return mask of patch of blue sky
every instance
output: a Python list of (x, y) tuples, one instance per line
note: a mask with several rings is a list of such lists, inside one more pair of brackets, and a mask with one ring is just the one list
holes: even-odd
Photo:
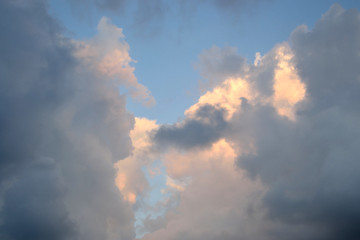
[[(149, 191), (144, 193), (136, 199), (137, 201), (134, 207), (135, 217), (135, 221), (136, 237), (139, 238), (146, 234), (146, 232), (144, 229), (144, 221), (147, 219), (155, 219), (159, 217), (163, 217), (169, 209), (177, 205), (172, 204), (168, 204), (168, 199), (170, 199), (172, 193), (164, 190), (167, 188), (166, 182), (167, 180), (167, 174), (166, 169), (161, 160), (158, 160), (153, 162), (150, 166), (141, 168), (144, 173), (149, 184)], [(149, 169), (153, 169), (153, 174), (149, 173)]]
[(154, 170), (155, 169), (157, 170), (156, 173), (152, 174), (148, 171), (149, 167), (142, 167), (142, 170), (144, 173), (152, 191), (147, 194), (146, 198), (147, 204), (148, 202), (151, 206), (162, 200), (162, 199), (167, 196), (161, 192), (163, 192), (162, 190), (166, 188), (166, 184), (167, 176), (166, 168), (161, 160), (156, 160), (150, 165), (150, 169)]

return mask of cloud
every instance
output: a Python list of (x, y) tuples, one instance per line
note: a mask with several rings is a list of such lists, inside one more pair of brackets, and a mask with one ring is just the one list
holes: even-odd
[(5, 239), (10, 236), (14, 239), (40, 239), (44, 238), (59, 239), (71, 239), (76, 233), (76, 226), (73, 221), (69, 219), (69, 214), (63, 201), (65, 192), (65, 188), (59, 179), (59, 175), (55, 163), (52, 159), (42, 159), (30, 166), (28, 166), (26, 171), (23, 171), (11, 188), (6, 192), (6, 196), (3, 203), (5, 207), (2, 210), (2, 218), (5, 220), (0, 229), (2, 238)]
[(225, 110), (220, 108), (215, 107), (210, 105), (205, 105), (198, 108), (196, 112), (194, 118), (190, 118), (178, 124), (174, 125), (165, 125), (161, 126), (158, 130), (154, 131), (152, 138), (160, 147), (173, 145), (185, 149), (202, 146), (206, 146), (216, 141), (221, 137), (221, 133), (226, 127), (226, 123), (224, 118), (225, 114)]
[[(105, 56), (95, 43), (103, 43), (107, 41), (110, 53), (114, 49), (120, 51), (120, 62), (119, 72), (124, 73), (116, 82), (109, 73), (90, 69), (88, 60), (78, 56), (80, 49), (73, 41), (63, 37), (61, 30), (56, 21), (48, 15), (45, 1), (0, 1), (0, 21), (7, 24), (1, 24), (0, 49), (0, 203), (0, 238), (5, 240), (32, 239), (108, 239), (131, 239), (135, 237), (133, 212), (130, 204), (123, 200), (123, 196), (115, 184), (115, 162), (128, 156), (133, 151), (129, 134), (134, 124), (134, 117), (125, 110), (125, 96), (119, 96), (118, 89), (119, 84), (135, 83), (129, 65), (128, 44), (118, 39), (122, 31), (104, 20), (99, 24), (100, 35), (85, 43), (94, 54), (90, 56), (90, 60), (103, 60), (109, 52), (105, 51)], [(109, 28), (116, 31), (111, 36), (107, 35)]]
[(344, 10), (339, 4), (334, 4), (326, 14), (325, 13), (310, 32), (305, 26), (301, 26), (294, 31), (291, 37), (291, 41), (296, 57), (296, 63), (299, 69), (299, 73), (307, 87), (316, 112), (316, 107), (325, 108), (337, 107), (351, 111), (355, 111), (358, 109), (355, 103), (359, 102), (359, 70), (357, 67), (360, 60), (357, 58), (355, 53), (359, 51), (359, 44), (358, 44), (360, 28), (359, 23), (359, 14), (356, 9)]
[[(138, 35), (142, 37), (152, 37), (158, 34), (162, 29), (164, 19), (171, 5), (166, 2), (168, 1), (158, 0), (149, 1), (143, 0), (130, 1), (128, 0), (73, 0), (68, 2), (76, 16), (87, 19), (95, 12), (107, 15), (112, 14), (115, 16), (125, 16), (130, 19), (131, 31), (134, 31)], [(83, 14), (85, 10), (86, 14)]]
[[(262, 188), (260, 183), (247, 178), (244, 171), (240, 171), (234, 167), (234, 162), (236, 155), (230, 144), (223, 139), (212, 144), (207, 148), (190, 149), (185, 152), (181, 150), (173, 149), (165, 154), (164, 161), (167, 171), (172, 180), (176, 180), (183, 183), (185, 179), (190, 178), (181, 186), (178, 197), (178, 206), (172, 210), (168, 211), (162, 219), (167, 221), (154, 231), (147, 234), (142, 239), (146, 240), (159, 239), (232, 239), (260, 239), (261, 233), (256, 232), (255, 222), (261, 219), (261, 213), (257, 212), (260, 198), (256, 198), (262, 195)], [(252, 213), (248, 204), (250, 201), (257, 210)], [(243, 238), (238, 238), (239, 234), (243, 234)], [(154, 224), (161, 220), (158, 218)]]
[[(233, 120), (234, 114), (240, 112), (253, 105), (264, 106), (275, 109), (280, 116), (285, 116), (289, 119), (295, 121), (295, 113), (299, 102), (304, 99), (306, 90), (304, 85), (300, 80), (293, 63), (294, 57), (288, 43), (284, 43), (278, 45), (266, 55), (258, 59), (256, 65), (243, 66), (238, 64), (238, 72), (235, 67), (228, 67), (226, 61), (243, 59), (231, 50), (232, 57), (225, 61), (221, 60), (212, 62), (212, 67), (205, 69), (211, 73), (207, 75), (218, 79), (219, 83), (212, 89), (203, 94), (199, 99), (198, 102), (185, 111), (185, 119), (181, 122), (171, 125), (163, 125), (153, 133), (153, 139), (158, 145), (167, 146), (173, 145), (181, 148), (205, 147), (210, 145), (226, 135), (229, 130), (228, 126)], [(201, 54), (202, 62), (213, 61), (212, 59), (222, 59), (225, 52), (230, 51), (227, 47), (223, 50), (212, 47), (210, 50), (211, 54)], [(264, 90), (263, 84), (271, 85), (271, 90)], [(216, 54), (220, 54), (217, 58)]]
[(144, 105), (151, 106), (155, 104), (155, 100), (151, 95), (150, 91), (143, 85), (138, 82), (134, 74), (135, 69), (131, 64), (135, 62), (130, 56), (129, 53), (130, 48), (126, 41), (121, 28), (119, 28), (111, 23), (110, 18), (102, 17), (97, 27), (98, 29), (98, 35), (90, 39), (83, 41), (74, 41), (74, 43), (77, 47), (76, 56), (84, 62), (85, 67), (91, 69), (95, 69), (95, 74), (101, 76), (105, 76), (116, 81), (116, 83), (127, 87), (132, 97), (137, 100), (141, 101)]
[(158, 128), (158, 126), (155, 121), (144, 118), (135, 118), (135, 125), (133, 130), (131, 130), (130, 135), (134, 148), (131, 155), (115, 164), (117, 171), (116, 183), (118, 187), (121, 191), (123, 195), (125, 200), (135, 205), (137, 196), (141, 195), (148, 190), (149, 190), (149, 186), (144, 173), (141, 169), (145, 166), (149, 168), (151, 163), (158, 158), (158, 152), (153, 151), (152, 147), (151, 138), (149, 137), (149, 133), (154, 130)]
[(233, 20), (238, 21), (243, 14), (245, 14), (254, 9), (260, 4), (267, 4), (267, 1), (259, 0), (254, 1), (246, 0), (213, 0), (191, 1), (176, 0), (171, 2), (171, 5), (168, 1), (160, 0), (154, 0), (150, 1), (144, 0), (86, 0), (68, 0), (68, 2), (77, 16), (88, 18), (95, 12), (99, 12), (104, 15), (112, 14), (119, 17), (126, 16), (128, 22), (130, 18), (131, 29), (138, 37), (145, 38), (157, 36), (160, 32), (161, 33), (169, 18), (179, 22), (178, 27), (183, 30), (184, 26), (184, 22), (186, 22), (199, 12), (203, 11), (203, 9), (212, 8), (223, 17), (227, 17)]
[(244, 102), (254, 97), (252, 90), (249, 84), (244, 79), (240, 78), (228, 78), (220, 84), (210, 91), (208, 91), (199, 98), (198, 102), (185, 111), (186, 117), (191, 118), (195, 117), (199, 109), (206, 105), (209, 105), (216, 108), (222, 108), (224, 112), (225, 119), (230, 119), (240, 106)]
[[(176, 211), (168, 213), (166, 227), (145, 236), (144, 239), (300, 239), (357, 239), (359, 235), (358, 226), (360, 219), (358, 203), (360, 198), (356, 187), (360, 180), (358, 173), (360, 167), (358, 159), (360, 138), (359, 119), (360, 74), (359, 70), (360, 14), (356, 9), (346, 10), (335, 3), (310, 30), (303, 26), (298, 27), (291, 35), (289, 41), (279, 44), (263, 56), (257, 55), (256, 61), (243, 70), (237, 62), (236, 52), (233, 60), (239, 72), (223, 65), (224, 61), (214, 62), (207, 76), (220, 76), (211, 81), (219, 83), (201, 97), (198, 102), (186, 111), (185, 119), (171, 126), (160, 126), (153, 138), (156, 143), (171, 146), (164, 161), (170, 178), (178, 180), (191, 176), (191, 181), (180, 193), (180, 202)], [(229, 146), (223, 153), (234, 152), (232, 157), (216, 156), (214, 147), (224, 140)], [(203, 105), (208, 109), (222, 109), (222, 118), (213, 117), (212, 111), (201, 111)], [(222, 173), (220, 161), (227, 159), (227, 173)], [(256, 191), (244, 190), (244, 184), (258, 189), (258, 195), (253, 195)], [(223, 52), (218, 49), (210, 56), (223, 58)], [(239, 168), (237, 173), (232, 167), (234, 163)], [(211, 120), (222, 124), (212, 126)], [(225, 205), (232, 210), (225, 211)], [(240, 212), (247, 207), (248, 212)], [(199, 117), (198, 110), (204, 114)], [(201, 134), (203, 129), (207, 134)]]
[[(295, 124), (288, 124), (273, 114), (266, 115), (264, 111), (259, 109), (251, 112), (247, 118), (254, 123), (254, 139), (256, 139), (256, 154), (249, 156), (239, 156), (239, 165), (247, 170), (254, 176), (259, 176), (269, 187), (269, 193), (264, 197), (264, 202), (269, 210), (269, 216), (278, 220), (296, 225), (303, 225), (322, 234), (315, 236), (308, 236), (307, 239), (357, 239), (359, 233), (356, 226), (359, 221), (359, 208), (354, 202), (358, 202), (360, 196), (355, 189), (359, 178), (357, 172), (360, 167), (357, 160), (358, 150), (355, 146), (360, 140), (359, 127), (354, 123), (359, 121), (358, 109), (359, 83), (360, 72), (355, 66), (359, 60), (358, 51), (359, 47), (360, 15), (357, 10), (345, 10), (335, 3), (330, 9), (316, 24), (313, 30), (308, 30), (302, 26), (295, 30), (291, 37), (291, 45), (294, 50), (294, 62), (300, 78), (305, 83), (308, 98), (302, 105)], [(237, 123), (243, 122), (242, 116), (238, 118)], [(305, 238), (298, 235), (299, 239)]]
[(205, 82), (200, 82), (200, 88), (203, 90), (210, 89), (216, 86), (225, 80), (230, 77), (237, 77), (242, 76), (248, 67), (246, 61), (246, 59), (237, 54), (237, 49), (233, 47), (227, 47), (221, 48), (214, 46), (209, 49), (205, 50), (199, 55), (199, 61), (195, 64), (195, 68), (199, 71), (200, 75), (204, 78)]

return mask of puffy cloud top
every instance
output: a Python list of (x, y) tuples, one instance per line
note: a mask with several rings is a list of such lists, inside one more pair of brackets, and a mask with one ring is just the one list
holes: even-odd
[[(222, 235), (205, 230), (208, 223), (204, 218), (196, 231), (190, 228), (170, 227), (151, 234), (146, 239), (155, 239), (160, 236), (170, 236), (174, 239), (348, 239), (358, 239), (360, 233), (357, 227), (360, 221), (360, 210), (358, 204), (360, 196), (357, 186), (360, 181), (359, 173), (360, 165), (358, 160), (360, 139), (359, 117), (360, 89), (359, 55), (360, 41), (360, 14), (356, 9), (345, 10), (336, 3), (315, 25), (311, 31), (304, 26), (298, 27), (291, 35), (289, 42), (280, 44), (263, 56), (258, 55), (254, 64), (243, 68), (237, 63), (242, 57), (234, 55), (230, 60), (223, 55), (230, 50), (209, 49), (209, 61), (211, 68), (204, 68), (212, 83), (217, 79), (222, 82), (202, 96), (197, 103), (187, 111), (185, 120), (170, 126), (162, 126), (157, 131), (154, 140), (158, 143), (171, 145), (176, 148), (188, 149), (188, 153), (180, 152), (172, 156), (184, 155), (193, 156), (194, 165), (200, 160), (193, 155), (193, 151), (209, 151), (217, 141), (226, 140), (236, 154), (236, 165), (255, 181), (260, 180), (262, 184), (261, 192), (256, 199), (262, 200), (256, 209), (263, 213), (253, 212), (257, 217), (247, 219), (257, 229), (257, 233), (252, 232), (253, 228), (238, 231), (224, 227)], [(213, 111), (203, 111), (201, 106), (209, 106), (217, 107), (224, 106), (222, 118), (214, 117)], [(194, 181), (183, 193), (184, 198), (182, 204), (190, 207), (188, 192), (199, 183)], [(219, 225), (230, 219), (236, 219), (233, 214), (229, 213), (215, 219)], [(248, 88), (227, 88), (230, 82), (242, 83)], [(239, 66), (236, 72), (221, 60), (226, 59)], [(177, 221), (180, 225), (179, 219), (169, 214), (169, 225)], [(207, 54), (201, 54), (201, 63), (206, 62)], [(218, 124), (209, 125), (208, 117)], [(201, 173), (191, 173), (195, 180)], [(237, 210), (240, 206), (235, 204), (230, 206)], [(212, 62), (211, 59), (222, 59), (218, 62)], [(197, 111), (204, 114), (199, 119)], [(207, 134), (202, 134), (205, 128)], [(194, 150), (194, 146), (200, 147)]]

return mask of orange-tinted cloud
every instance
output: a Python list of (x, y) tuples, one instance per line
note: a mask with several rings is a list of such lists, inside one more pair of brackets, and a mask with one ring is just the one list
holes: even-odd
[(132, 143), (134, 148), (132, 154), (128, 157), (120, 161), (115, 164), (115, 168), (117, 169), (117, 174), (115, 182), (117, 186), (123, 195), (124, 199), (129, 202), (135, 204), (137, 195), (143, 192), (147, 188), (148, 184), (143, 172), (141, 168), (149, 164), (153, 161), (154, 157), (154, 153), (150, 150), (151, 144), (150, 139), (148, 135), (149, 132), (157, 128), (156, 122), (145, 118), (135, 118), (135, 124), (134, 129), (130, 131), (130, 135)]
[(276, 58), (278, 62), (277, 67), (275, 71), (274, 82), (274, 88), (273, 103), (279, 114), (287, 117), (295, 121), (295, 116), (294, 109), (295, 105), (300, 101), (304, 99), (306, 92), (305, 85), (301, 81), (293, 62), (293, 58), (294, 56), (290, 48), (287, 44), (282, 44), (276, 51)]
[(155, 104), (155, 100), (151, 95), (150, 91), (143, 85), (138, 82), (134, 72), (135, 68), (131, 65), (136, 62), (136, 61), (131, 58), (129, 54), (130, 47), (124, 38), (124, 36), (121, 28), (119, 28), (111, 23), (110, 18), (102, 17), (98, 25), (98, 35), (90, 39), (83, 41), (75, 40), (74, 43), (77, 47), (76, 52), (76, 56), (82, 60), (89, 67), (95, 70), (95, 73), (99, 75), (103, 75), (119, 84), (121, 84), (127, 88), (133, 98), (140, 101), (144, 104), (148, 106)]

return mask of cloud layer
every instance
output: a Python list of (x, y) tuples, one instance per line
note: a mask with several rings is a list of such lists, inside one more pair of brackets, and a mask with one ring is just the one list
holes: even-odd
[[(236, 63), (242, 57), (232, 54), (239, 72), (222, 64), (227, 61), (223, 54), (230, 50), (211, 49), (200, 57), (201, 62), (212, 61), (216, 55), (220, 61), (212, 63), (211, 68), (204, 68), (205, 76), (219, 76), (219, 84), (200, 98), (199, 102), (188, 110), (184, 120), (171, 126), (161, 126), (153, 136), (156, 143), (169, 146), (167, 151), (175, 151), (167, 161), (175, 161), (178, 167), (168, 166), (170, 177), (181, 180), (184, 174), (192, 177), (192, 181), (181, 194), (179, 216), (169, 213), (167, 227), (146, 236), (145, 239), (290, 239), (359, 239), (360, 210), (357, 203), (360, 199), (357, 189), (360, 166), (358, 159), (360, 138), (359, 119), (360, 74), (359, 70), (360, 14), (356, 9), (346, 10), (335, 3), (310, 30), (301, 25), (292, 34), (288, 43), (282, 43), (263, 56), (257, 55), (255, 63), (244, 67)], [(208, 172), (207, 166), (196, 153), (212, 152), (207, 156), (208, 162), (216, 155), (213, 148), (222, 141), (227, 141), (235, 156), (229, 162), (235, 161), (240, 172), (245, 171), (245, 175), (254, 181), (246, 183), (242, 180), (226, 180), (232, 176), (236, 176), (234, 169), (221, 178), (219, 165)], [(259, 190), (259, 194), (253, 199), (248, 200), (249, 192), (241, 190), (245, 183)], [(207, 216), (226, 206), (232, 210), (213, 217)], [(215, 194), (204, 198), (197, 195), (208, 187), (207, 192)], [(217, 200), (211, 208), (203, 212), (200, 207)], [(238, 82), (243, 88), (227, 88), (231, 82)], [(223, 111), (222, 118), (213, 117), (214, 110)], [(246, 207), (252, 210), (247, 213), (236, 211)], [(235, 201), (223, 204), (228, 197)], [(193, 218), (197, 219), (196, 223), (187, 225)], [(223, 156), (213, 162), (222, 161), (227, 158)], [(201, 180), (201, 175), (206, 173), (206, 179)], [(257, 207), (251, 208), (252, 203), (258, 203)], [(227, 192), (222, 192), (221, 188), (229, 188)], [(206, 111), (211, 104), (213, 111)], [(185, 214), (189, 209), (193, 209), (189, 215)], [(209, 218), (216, 223), (213, 227)], [(216, 184), (223, 184), (219, 190)], [(242, 223), (241, 217), (247, 218)]]
[[(0, 238), (6, 240), (37, 239), (97, 239), (133, 239), (135, 235), (134, 228), (134, 216), (130, 205), (124, 200), (115, 183), (115, 171), (113, 164), (131, 153), (132, 149), (129, 133), (134, 123), (134, 117), (125, 110), (125, 96), (119, 96), (118, 85), (126, 83), (138, 87), (131, 70), (127, 64), (130, 60), (126, 43), (117, 36), (113, 37), (103, 34), (88, 47), (96, 53), (90, 62), (94, 65), (98, 55), (105, 54), (100, 52), (95, 42), (100, 38), (104, 41), (109, 40), (113, 45), (107, 45), (109, 52), (118, 50), (117, 55), (121, 62), (116, 73), (117, 82), (108, 74), (89, 68), (89, 63), (79, 56), (80, 47), (71, 40), (62, 37), (61, 29), (53, 18), (48, 15), (45, 1), (18, 1), (1, 1), (0, 8), (1, 35), (0, 40), (0, 202)], [(99, 26), (100, 30), (115, 27), (102, 20)]]

